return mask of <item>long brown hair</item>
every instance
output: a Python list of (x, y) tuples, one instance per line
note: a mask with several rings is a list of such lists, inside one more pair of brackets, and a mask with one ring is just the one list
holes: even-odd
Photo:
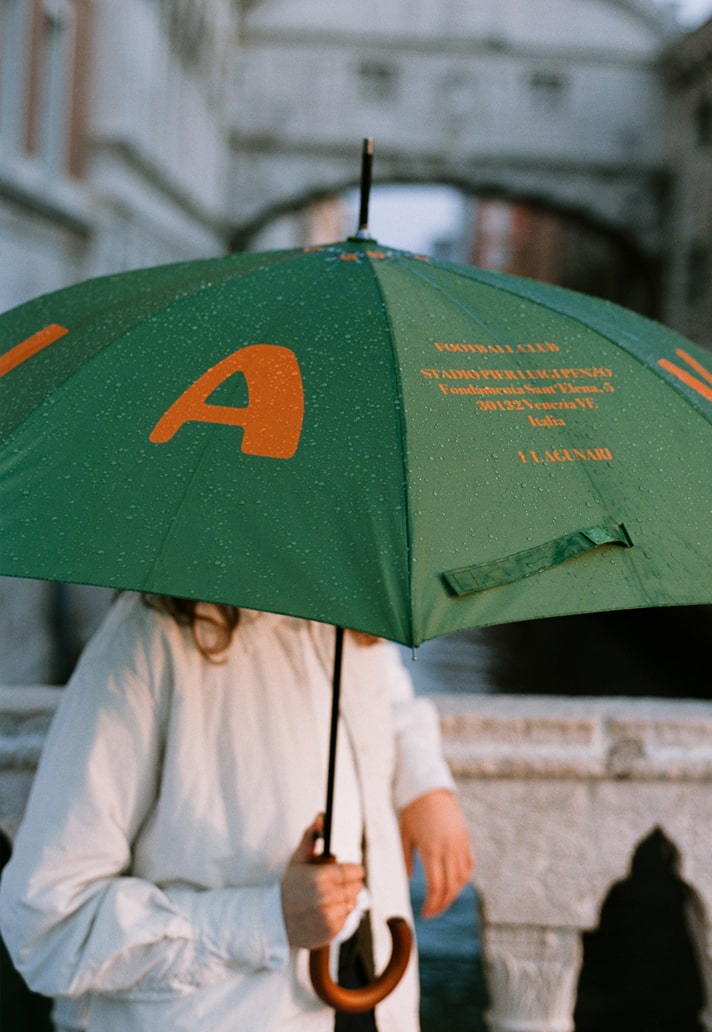
[(239, 622), (239, 609), (235, 606), (223, 604), (212, 604), (209, 609), (198, 611), (199, 601), (166, 596), (142, 594), (143, 601), (150, 608), (168, 615), (180, 626), (189, 628), (196, 646), (205, 659), (213, 663), (219, 662), (219, 657), (229, 646)]
[[(168, 596), (145, 594), (141, 595), (145, 604), (150, 608), (168, 615), (180, 626), (189, 628), (196, 646), (201, 654), (210, 663), (220, 663), (219, 657), (230, 645), (240, 617), (239, 608), (235, 606), (215, 603), (210, 606), (209, 610), (197, 612), (197, 607), (202, 604), (198, 601)], [(347, 633), (361, 646), (369, 646), (377, 643), (381, 639), (368, 633), (349, 630)]]

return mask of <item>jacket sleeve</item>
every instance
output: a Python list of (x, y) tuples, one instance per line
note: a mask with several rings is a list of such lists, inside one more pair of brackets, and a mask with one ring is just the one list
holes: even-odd
[(392, 703), (395, 738), (395, 773), (393, 787), (394, 808), (399, 811), (417, 798), (435, 789), (455, 790), (455, 782), (443, 756), (439, 720), (436, 708), (429, 698), (415, 695), (411, 678), (396, 647), (390, 644), (384, 645), (386, 674)]
[(0, 893), (0, 920), (4, 937), (17, 968), (34, 989), (49, 996), (77, 996), (87, 992), (122, 994), (133, 998), (154, 999), (218, 982), (233, 972), (283, 967), (288, 951), (281, 910), (279, 884), (241, 888), (202, 889), (191, 886), (162, 888), (131, 875), (131, 842), (148, 815), (159, 788), (165, 701), (157, 681), (169, 675), (166, 657), (155, 642), (115, 673), (102, 668), (102, 657), (91, 648), (65, 692), (46, 744), (25, 817), (3, 875)]

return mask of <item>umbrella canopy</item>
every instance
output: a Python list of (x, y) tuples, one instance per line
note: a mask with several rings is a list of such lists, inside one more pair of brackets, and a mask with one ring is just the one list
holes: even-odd
[(357, 238), (313, 249), (252, 253), (159, 267), (95, 279), (39, 298), (0, 316), (1, 573), (117, 587), (229, 603), (336, 623), (412, 645), (458, 629), (554, 615), (712, 601), (712, 357), (673, 332), (619, 307), (562, 289), (382, 247), (373, 240)]

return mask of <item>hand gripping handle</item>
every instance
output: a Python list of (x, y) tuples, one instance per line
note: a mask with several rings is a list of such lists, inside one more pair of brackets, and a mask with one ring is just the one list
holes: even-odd
[(322, 1001), (336, 1010), (348, 1013), (360, 1013), (371, 1009), (391, 993), (401, 979), (407, 967), (411, 951), (413, 936), (408, 923), (402, 917), (391, 917), (387, 922), (392, 941), (392, 950), (391, 957), (384, 971), (368, 985), (357, 989), (348, 989), (341, 986), (332, 979), (330, 971), (330, 949), (328, 945), (310, 951), (309, 969), (313, 988)]

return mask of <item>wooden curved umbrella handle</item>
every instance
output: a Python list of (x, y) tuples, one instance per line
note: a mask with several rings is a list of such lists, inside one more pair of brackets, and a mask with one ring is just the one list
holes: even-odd
[(310, 951), (309, 969), (313, 988), (322, 1001), (336, 1010), (348, 1013), (360, 1013), (371, 1009), (391, 993), (402, 977), (408, 965), (413, 940), (412, 931), (404, 918), (392, 917), (387, 922), (392, 941), (392, 951), (390, 960), (381, 975), (376, 977), (369, 985), (355, 989), (348, 989), (341, 986), (332, 979), (330, 971), (330, 949), (328, 945)]

